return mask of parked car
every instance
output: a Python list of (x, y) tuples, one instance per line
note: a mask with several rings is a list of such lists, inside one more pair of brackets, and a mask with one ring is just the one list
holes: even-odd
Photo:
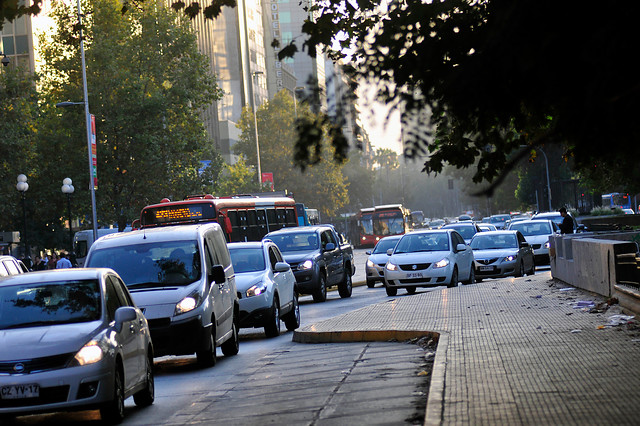
[(15, 257), (8, 255), (0, 255), (0, 278), (3, 277), (25, 273), (30, 271), (22, 261), (15, 258)]
[(387, 251), (394, 248), (397, 243), (400, 239), (402, 235), (396, 235), (383, 238), (378, 242), (372, 251), (368, 251), (366, 252), (369, 256), (366, 262), (365, 270), (366, 272), (366, 282), (368, 288), (373, 288), (376, 282), (380, 282), (384, 283), (384, 268), (388, 260), (388, 256)]
[(109, 234), (98, 239), (91, 247), (85, 264), (90, 267), (110, 267), (120, 274), (136, 302), (142, 309), (149, 322), (156, 356), (196, 354), (198, 362), (204, 366), (213, 366), (216, 362), (216, 347), (220, 346), (225, 356), (232, 356), (238, 353), (239, 305), (234, 273), (224, 235), (220, 225), (215, 222), (196, 225), (180, 225)]
[[(532, 216), (532, 219), (541, 219), (552, 220), (559, 228), (562, 223), (564, 219), (559, 212), (545, 212), (541, 213), (538, 213)], [(576, 219), (572, 217), (573, 221), (573, 228), (575, 233), (582, 229), (578, 224)]]
[(471, 242), (474, 258), (476, 282), (480, 282), (483, 278), (497, 278), (511, 276), (520, 277), (524, 274), (531, 275), (535, 274), (535, 267), (533, 250), (519, 231), (510, 230), (493, 231), (476, 234)]
[(398, 288), (405, 288), (409, 294), (413, 294), (418, 287), (426, 287), (446, 285), (454, 288), (462, 278), (464, 285), (475, 282), (473, 263), (473, 254), (471, 248), (465, 244), (461, 235), (453, 229), (414, 231), (406, 234), (399, 240), (395, 248), (388, 250), (389, 258), (385, 267), (384, 274), (386, 293), (390, 296), (396, 296)]
[(290, 266), (284, 262), (281, 252), (275, 244), (267, 239), (259, 242), (230, 243), (228, 246), (234, 271), (236, 275), (236, 286), (238, 291), (240, 312), (239, 324), (241, 328), (245, 327), (264, 328), (267, 337), (275, 337), (280, 335), (282, 320), (288, 330), (292, 331), (300, 327), (300, 313), (296, 280)]
[(314, 302), (325, 302), (327, 293), (327, 287), (338, 286), (339, 295), (344, 298), (350, 297), (352, 293), (352, 276), (355, 272), (355, 266), (353, 262), (353, 250), (351, 245), (343, 242), (333, 226), (329, 225), (317, 225), (302, 227), (284, 228), (267, 234), (265, 238), (274, 242), (281, 251), (285, 261), (291, 266), (296, 279), (298, 291), (303, 294), (312, 294)]
[(137, 406), (148, 406), (154, 402), (153, 348), (146, 319), (136, 306), (120, 277), (111, 269), (70, 269), (34, 272), (5, 278), (0, 283), (0, 333), (2, 340), (0, 347), (0, 416), (94, 408), (99, 408), (104, 420), (117, 423), (125, 417), (124, 401), (132, 395)]
[(474, 235), (479, 232), (482, 232), (478, 225), (473, 222), (469, 221), (466, 221), (449, 224), (444, 226), (440, 229), (453, 229), (457, 231), (463, 238), (466, 244), (469, 244)]
[(532, 220), (522, 221), (510, 224), (509, 229), (521, 232), (524, 237), (534, 251), (534, 260), (536, 265), (549, 264), (550, 260), (549, 255), (550, 237), (559, 231), (558, 226), (551, 220), (536, 219)]

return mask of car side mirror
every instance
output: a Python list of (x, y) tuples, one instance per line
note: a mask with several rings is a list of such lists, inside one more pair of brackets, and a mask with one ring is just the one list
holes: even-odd
[(393, 249), (388, 249), (387, 251), (387, 255), (390, 256), (393, 254)]
[(365, 253), (366, 255), (370, 255), (373, 253), (370, 251), (366, 251)]
[(458, 252), (463, 251), (467, 248), (467, 245), (465, 244), (458, 244), (456, 247), (456, 251)]
[(327, 243), (325, 246), (325, 251), (331, 251), (335, 249), (335, 244), (333, 243)]
[(290, 270), (290, 266), (288, 263), (282, 262), (277, 262), (274, 267), (274, 271), (277, 272), (285, 272), (289, 270)]
[(529, 247), (529, 243), (527, 242), (522, 242), (521, 245), (523, 247)]
[(223, 267), (221, 266), (223, 265), (215, 265), (212, 269), (210, 274), (209, 275), (209, 280), (210, 282), (214, 282), (218, 284), (222, 284), (225, 282), (226, 278), (225, 272)]
[(129, 306), (125, 306), (117, 309), (115, 313), (115, 325), (114, 327), (116, 332), (118, 333), (122, 332), (123, 324), (128, 321), (132, 321), (136, 319), (136, 311), (134, 307)]

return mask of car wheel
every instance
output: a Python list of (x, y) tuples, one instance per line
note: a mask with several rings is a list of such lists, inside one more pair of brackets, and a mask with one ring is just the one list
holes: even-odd
[(531, 275), (535, 275), (535, 262), (532, 261), (532, 265), (530, 270), (528, 274), (528, 275), (533, 276)]
[(214, 336), (215, 332), (215, 328), (213, 326), (209, 334), (209, 342), (207, 342), (205, 347), (196, 352), (197, 361), (201, 366), (206, 367), (211, 367), (215, 365), (217, 360), (216, 357), (216, 349)]
[(416, 293), (417, 288), (415, 287), (407, 287), (406, 290), (408, 294), (412, 295)]
[(454, 266), (454, 271), (453, 269), (451, 280), (447, 285), (448, 288), (452, 288), (457, 286), (458, 284), (458, 272), (457, 267)]
[(300, 324), (300, 310), (299, 305), (298, 296), (297, 292), (294, 292), (293, 303), (293, 309), (283, 318), (286, 327), (288, 331), (293, 331), (298, 328), (299, 328)]
[(522, 277), (524, 274), (524, 264), (523, 260), (520, 260), (519, 265), (519, 266), (515, 272), (515, 274), (514, 272), (515, 277)]
[(138, 392), (133, 395), (134, 401), (137, 406), (143, 407), (152, 405), (154, 401), (155, 390), (154, 385), (153, 365), (153, 361), (147, 355), (146, 364), (146, 384), (144, 389)]
[(113, 399), (107, 402), (101, 407), (100, 412), (102, 420), (109, 424), (120, 424), (124, 419), (125, 414), (124, 411), (124, 407), (125, 393), (123, 375), (118, 365), (114, 371)]
[(366, 283), (368, 288), (374, 288), (375, 286), (375, 282), (376, 281), (367, 279)]
[(314, 292), (312, 296), (313, 296), (313, 301), (317, 303), (326, 301), (327, 290), (326, 285), (326, 279), (323, 272), (322, 274), (321, 272), (319, 282), (319, 286)]
[(280, 335), (280, 315), (279, 302), (277, 296), (274, 296), (273, 304), (268, 317), (267, 321), (264, 326), (265, 334), (268, 337), (276, 337)]
[(470, 272), (470, 275), (468, 280), (464, 281), (463, 284), (472, 284), (476, 282), (475, 273), (475, 269), (472, 265)]
[(396, 296), (397, 294), (397, 288), (388, 286), (386, 282), (384, 284), (387, 296)]
[(223, 355), (228, 356), (233, 356), (238, 354), (239, 350), (239, 336), (237, 322), (235, 318), (232, 325), (232, 337), (223, 343), (222, 342), (221, 349)]
[(350, 273), (350, 267), (349, 270), (345, 270), (345, 278), (343, 282), (338, 286), (338, 291), (341, 298), (347, 298), (351, 296), (352, 294), (352, 279)]

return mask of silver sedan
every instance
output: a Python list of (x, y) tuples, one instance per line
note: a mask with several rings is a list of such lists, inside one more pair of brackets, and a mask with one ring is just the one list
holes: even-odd
[(473, 249), (476, 281), (480, 282), (483, 278), (498, 278), (510, 276), (520, 277), (524, 274), (533, 275), (535, 271), (534, 254), (533, 250), (519, 231), (511, 230), (504, 231), (489, 231), (476, 234), (471, 242), (471, 248)]

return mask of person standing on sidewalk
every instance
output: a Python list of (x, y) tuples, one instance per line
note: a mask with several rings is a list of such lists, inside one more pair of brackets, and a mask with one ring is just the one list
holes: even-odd
[(72, 268), (72, 263), (68, 260), (66, 252), (61, 252), (60, 254), (60, 258), (57, 262), (56, 267), (56, 269), (59, 269)]
[(563, 218), (563, 220), (560, 226), (561, 233), (564, 234), (572, 234), (574, 231), (573, 224), (574, 226), (573, 218), (568, 214), (566, 208), (562, 206), (559, 210), (560, 214)]

